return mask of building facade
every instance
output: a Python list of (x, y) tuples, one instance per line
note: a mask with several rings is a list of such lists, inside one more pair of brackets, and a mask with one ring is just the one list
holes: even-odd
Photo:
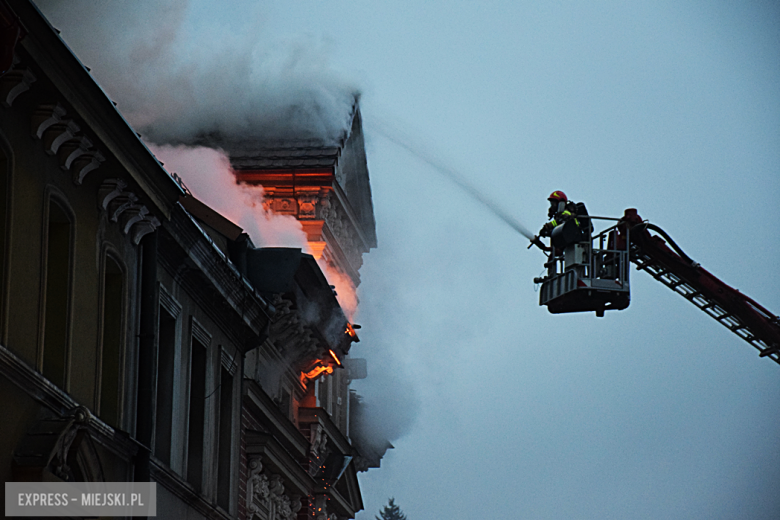
[[(293, 202), (311, 242), (311, 254), (292, 248), (257, 248), (239, 227), (188, 194), (183, 184), (166, 171), (30, 0), (0, 2), (3, 54), (9, 58), (0, 80), (0, 403), (5, 421), (0, 422), (0, 472), (6, 481), (156, 481), (159, 518), (343, 520), (363, 509), (357, 474), (374, 460), (350, 435), (350, 417), (356, 402), (348, 382), (366, 375), (363, 362), (349, 358), (357, 334), (322, 270), (337, 269), (358, 286), (361, 256), (377, 243), (357, 104), (331, 159), (308, 189), (297, 183), (301, 173), (278, 168), (274, 175), (295, 177), (289, 194), (265, 179), (271, 207)], [(255, 183), (264, 169), (254, 164)]]

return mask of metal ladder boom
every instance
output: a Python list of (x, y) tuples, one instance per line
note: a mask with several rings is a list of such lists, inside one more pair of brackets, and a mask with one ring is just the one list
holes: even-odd
[(738, 336), (758, 349), (760, 357), (768, 357), (780, 365), (780, 319), (752, 299), (729, 286), (689, 259), (660, 228), (652, 227), (660, 231), (681, 254), (671, 250), (660, 237), (651, 235), (647, 229), (648, 225), (642, 221), (635, 211), (627, 210), (625, 218), (631, 228), (630, 243), (630, 261), (636, 264), (638, 270), (646, 271), (657, 280), (685, 298)]

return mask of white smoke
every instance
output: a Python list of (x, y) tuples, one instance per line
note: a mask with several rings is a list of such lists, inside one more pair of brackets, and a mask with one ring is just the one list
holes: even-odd
[[(310, 37), (278, 42), (269, 41), (262, 35), (265, 22), (259, 3), (245, 0), (217, 4), (221, 20), (204, 20), (200, 3), (183, 0), (141, 0), (108, 2), (101, 0), (34, 0), (106, 92), (168, 170), (179, 174), (193, 195), (244, 229), (257, 246), (307, 247), (305, 235), (296, 219), (272, 215), (262, 209), (262, 189), (237, 185), (224, 151), (195, 145), (209, 142), (209, 137), (225, 138), (316, 139), (326, 143), (338, 141), (346, 130), (358, 90), (329, 66), (327, 44)], [(408, 382), (409, 375), (391, 359), (382, 360), (366, 381), (361, 381), (360, 390), (367, 397), (362, 425), (373, 445), (399, 438), (411, 428), (417, 413), (415, 390)], [(346, 275), (324, 267), (327, 278), (336, 286), (339, 302), (351, 320), (358, 302), (353, 284)], [(280, 367), (262, 367), (264, 374), (280, 372)]]
[(262, 38), (264, 19), (257, 3), (244, 1), (219, 8), (220, 20), (204, 20), (205, 4), (183, 0), (143, 0), (108, 2), (97, 0), (37, 0), (38, 6), (98, 81), (169, 171), (179, 173), (195, 196), (243, 228), (258, 246), (308, 247), (300, 225), (291, 217), (277, 217), (262, 209), (262, 188), (237, 187), (224, 152), (196, 146), (181, 146), (217, 134), (225, 138), (289, 138), (333, 141), (341, 137), (350, 116), (356, 90), (330, 69), (323, 44), (299, 39), (283, 45)]
[(331, 264), (320, 258), (317, 263), (325, 275), (328, 281), (334, 288), (338, 302), (348, 320), (352, 322), (357, 311), (358, 303), (356, 288), (350, 277)]
[(197, 147), (162, 145), (150, 145), (151, 150), (169, 171), (178, 173), (194, 196), (228, 219), (242, 228), (250, 237), (256, 247), (299, 247), (307, 250), (307, 238), (298, 220), (291, 216), (274, 214), (263, 207), (263, 187), (237, 184), (227, 156), (222, 151), (204, 147)]
[(256, 2), (234, 2), (230, 9), (219, 7), (220, 20), (204, 20), (202, 5), (184, 0), (138, 0), (122, 2), (106, 2), (99, 0), (37, 0), (37, 4), (92, 73), (127, 118), (146, 140), (159, 144), (192, 143), (204, 135), (276, 138), (317, 139), (331, 142), (338, 140), (348, 124), (357, 89), (332, 70), (327, 59), (327, 47), (322, 41), (299, 39), (282, 44), (263, 40), (263, 18)]

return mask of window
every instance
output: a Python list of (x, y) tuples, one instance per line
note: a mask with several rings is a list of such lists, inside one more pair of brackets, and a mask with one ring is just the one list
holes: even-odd
[(218, 485), (217, 502), (225, 511), (229, 511), (231, 491), (231, 465), (233, 402), (233, 377), (225, 365), (221, 366), (220, 386), (218, 450)]
[(70, 288), (72, 223), (64, 209), (56, 202), (52, 200), (49, 207), (49, 212), (46, 247), (45, 286), (45, 302), (43, 336), (43, 354), (42, 373), (56, 386), (65, 389), (67, 381), (67, 364), (69, 337)]
[(157, 458), (169, 465), (171, 461), (172, 425), (175, 360), (177, 328), (177, 319), (162, 304), (159, 310), (159, 330), (156, 402), (155, 441), (154, 453)]
[(279, 400), (279, 409), (288, 419), (292, 419), (291, 400), (291, 391), (286, 388), (282, 388)]
[(121, 405), (120, 401), (121, 357), (123, 341), (124, 289), (124, 277), (123, 272), (118, 263), (111, 256), (105, 255), (103, 282), (103, 301), (101, 358), (99, 414), (102, 419), (111, 426), (118, 427)]
[(207, 369), (207, 346), (193, 336), (191, 351), (190, 380), (189, 411), (187, 464), (187, 479), (198, 491), (202, 491), (203, 477), (204, 435)]

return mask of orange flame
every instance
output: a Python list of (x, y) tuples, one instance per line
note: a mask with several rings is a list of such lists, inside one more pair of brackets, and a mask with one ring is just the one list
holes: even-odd
[(329, 375), (333, 373), (333, 368), (330, 366), (324, 366), (320, 365), (308, 372), (301, 373), (301, 379), (307, 379), (312, 380), (314, 379), (323, 373), (325, 373)]
[(331, 349), (330, 348), (329, 352), (332, 358), (333, 358), (339, 367), (340, 365), (341, 367), (342, 363), (337, 356), (335, 352)]
[(346, 334), (357, 341), (357, 334), (355, 329), (352, 324), (348, 323), (347, 322), (345, 333)]

